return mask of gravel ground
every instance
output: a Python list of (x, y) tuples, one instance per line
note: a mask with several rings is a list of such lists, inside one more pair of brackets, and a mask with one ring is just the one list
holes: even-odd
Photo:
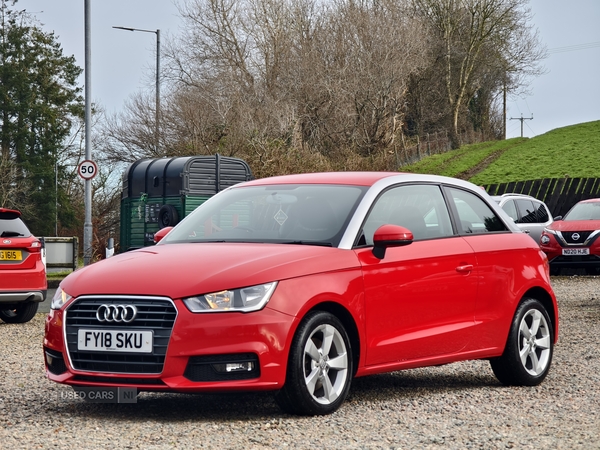
[(411, 370), (355, 379), (347, 402), (335, 414), (323, 417), (298, 417), (282, 414), (269, 393), (225, 395), (140, 394), (137, 404), (91, 404), (74, 397), (72, 389), (50, 382), (45, 378), (41, 345), (45, 314), (39, 314), (28, 324), (16, 325), (0, 324), (0, 447), (5, 448), (120, 448), (142, 449), (183, 448), (218, 448), (241, 449), (290, 448), (412, 449), (416, 448), (443, 449), (600, 449), (600, 277), (553, 277), (553, 284), (560, 306), (561, 330), (550, 373), (542, 385), (532, 388), (509, 388), (499, 385), (486, 361), (458, 363), (432, 368)]

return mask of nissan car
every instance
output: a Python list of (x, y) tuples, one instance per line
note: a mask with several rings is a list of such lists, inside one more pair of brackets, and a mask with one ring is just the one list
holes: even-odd
[(559, 312), (550, 281), (547, 256), (481, 188), (465, 181), (439, 176), (382, 172), (342, 172), (289, 175), (255, 180), (231, 186), (205, 202), (173, 228), (165, 227), (154, 235), (157, 245), (126, 252), (84, 267), (64, 278), (55, 294), (45, 324), (44, 350), (47, 378), (74, 388), (130, 388), (139, 391), (191, 393), (271, 391), (284, 412), (303, 415), (329, 415), (343, 404), (355, 377), (475, 359), (489, 360), (492, 372), (502, 385), (536, 386), (547, 377), (558, 337)]
[(563, 268), (583, 269), (590, 275), (600, 274), (600, 233), (600, 197), (581, 201), (577, 203), (562, 217), (557, 217), (553, 223), (545, 228), (542, 234), (540, 244), (542, 249), (549, 257), (551, 273), (558, 276)]

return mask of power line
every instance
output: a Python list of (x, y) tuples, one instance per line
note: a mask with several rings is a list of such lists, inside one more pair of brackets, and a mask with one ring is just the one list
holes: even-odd
[(569, 46), (553, 48), (548, 50), (549, 55), (550, 54), (575, 51), (599, 47), (600, 47), (600, 42), (590, 42), (592, 43), (577, 44)]

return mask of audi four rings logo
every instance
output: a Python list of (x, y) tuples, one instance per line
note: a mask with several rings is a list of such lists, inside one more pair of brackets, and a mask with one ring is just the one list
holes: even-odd
[(137, 317), (137, 308), (132, 305), (114, 305), (102, 304), (97, 310), (96, 317), (99, 322), (120, 323), (130, 323)]
[(575, 240), (579, 240), (580, 236), (578, 233), (573, 233), (572, 235), (572, 239)]

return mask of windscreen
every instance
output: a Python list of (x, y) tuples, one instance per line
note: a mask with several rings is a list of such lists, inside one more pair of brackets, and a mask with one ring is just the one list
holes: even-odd
[(580, 220), (600, 220), (600, 202), (589, 202), (587, 203), (579, 203), (574, 206), (565, 216), (563, 220), (567, 221)]
[[(4, 218), (0, 214), (0, 237), (28, 237), (32, 235), (26, 226), (20, 218), (16, 218), (12, 215), (13, 218)], [(4, 217), (8, 217), (7, 213)]]
[(366, 187), (339, 185), (270, 185), (268, 186), (251, 186), (232, 188), (213, 197), (199, 207), (171, 231), (161, 244), (180, 242), (251, 242), (292, 243), (337, 246), (349, 221), (365, 191)]

